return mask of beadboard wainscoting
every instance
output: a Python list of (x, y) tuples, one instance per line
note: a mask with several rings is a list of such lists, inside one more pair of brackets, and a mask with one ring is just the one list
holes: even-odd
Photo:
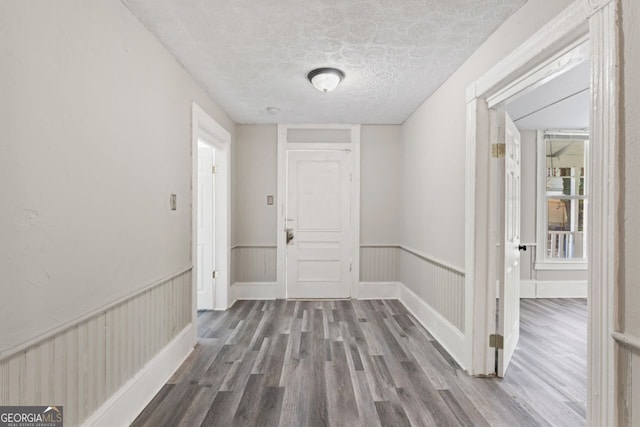
[(399, 266), (400, 246), (394, 245), (389, 246), (381, 245), (361, 245), (360, 250), (360, 281), (365, 283), (372, 282), (398, 282), (400, 277), (399, 272)]
[(400, 285), (399, 280), (400, 276), (399, 269), (400, 246), (396, 245), (361, 245), (360, 250), (360, 285), (358, 291), (358, 299), (399, 298)]
[(145, 288), (51, 331), (38, 341), (4, 355), (0, 363), (0, 405), (63, 405), (65, 426), (90, 425), (100, 426), (127, 425), (134, 419), (191, 351), (194, 343), (192, 320), (192, 273), (190, 267), (152, 284)]
[(232, 247), (231, 252), (231, 277), (230, 300), (232, 305), (239, 300), (264, 299), (268, 300), (277, 298), (278, 292), (276, 280), (277, 263), (276, 265), (277, 250), (276, 246), (264, 245), (237, 245)]
[(433, 259), (413, 249), (401, 246), (399, 267), (401, 284), (400, 300), (451, 355), (459, 364), (463, 365), (465, 352), (465, 292), (464, 288), (465, 274), (461, 269)]
[(272, 282), (276, 282), (276, 257), (277, 253), (275, 245), (271, 246), (249, 245), (238, 245), (231, 248), (231, 268), (232, 270), (231, 283), (251, 283)]

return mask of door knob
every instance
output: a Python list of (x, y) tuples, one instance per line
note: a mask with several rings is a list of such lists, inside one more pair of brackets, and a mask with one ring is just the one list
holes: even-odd
[(520, 251), (525, 251), (527, 250), (527, 246), (525, 245), (519, 245), (518, 248)]
[(287, 246), (293, 239), (294, 238), (293, 229), (286, 229), (286, 242)]

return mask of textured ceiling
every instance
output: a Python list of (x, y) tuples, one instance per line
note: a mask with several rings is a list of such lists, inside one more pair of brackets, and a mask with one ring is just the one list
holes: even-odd
[[(125, 4), (207, 90), (236, 123), (401, 123), (452, 74), (505, 19), (526, 2), (525, 0), (193, 0), (122, 0)], [(346, 78), (335, 91), (325, 94), (318, 92), (306, 79), (307, 73), (315, 67), (335, 66), (345, 72)], [(267, 113), (267, 107), (278, 107), (278, 114)]]

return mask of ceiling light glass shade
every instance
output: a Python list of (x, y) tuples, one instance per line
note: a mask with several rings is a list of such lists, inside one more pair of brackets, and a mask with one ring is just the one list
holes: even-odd
[(340, 70), (333, 68), (320, 68), (311, 71), (308, 75), (308, 78), (315, 88), (322, 92), (328, 92), (334, 90), (338, 85), (344, 77), (344, 73)]

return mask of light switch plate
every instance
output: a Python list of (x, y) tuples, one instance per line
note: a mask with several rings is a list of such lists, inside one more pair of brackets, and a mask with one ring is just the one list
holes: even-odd
[(177, 208), (177, 198), (176, 194), (171, 194), (170, 197), (170, 209), (172, 210), (176, 210)]
[(274, 196), (272, 195), (268, 195), (267, 198), (267, 205), (273, 205), (274, 203)]

